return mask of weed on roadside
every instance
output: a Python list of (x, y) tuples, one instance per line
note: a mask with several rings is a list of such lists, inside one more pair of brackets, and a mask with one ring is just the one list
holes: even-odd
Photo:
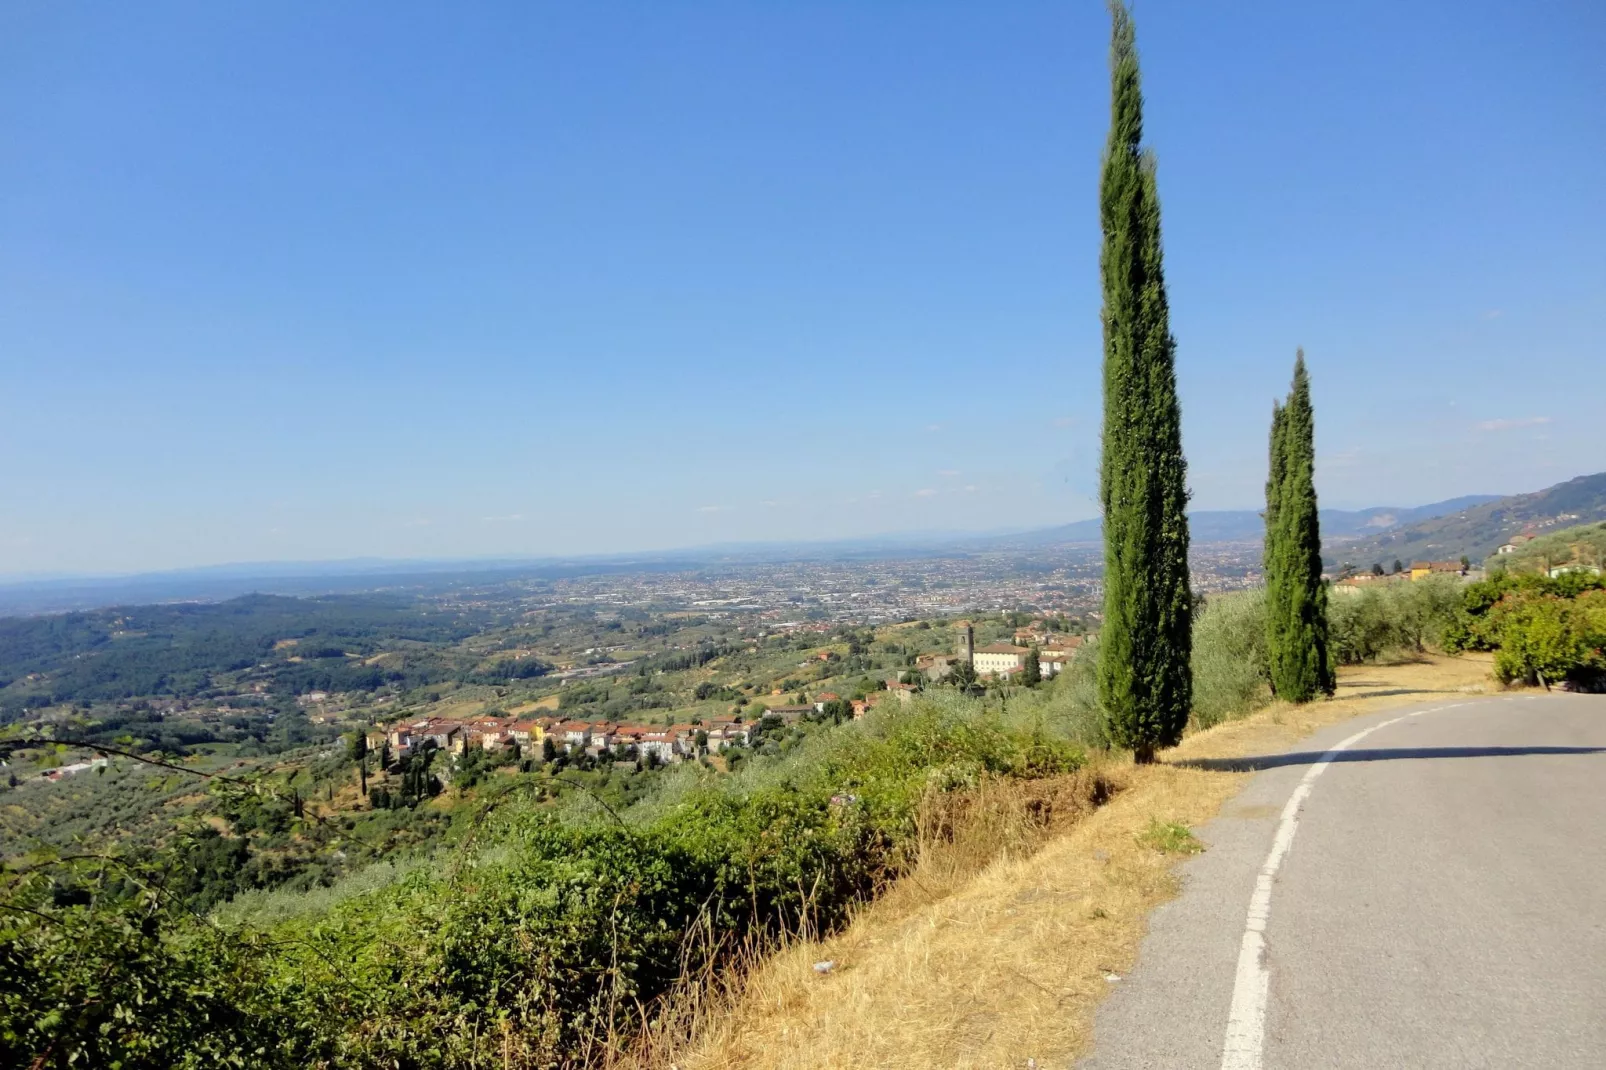
[(1204, 846), (1184, 823), (1174, 821), (1165, 822), (1156, 817), (1151, 819), (1148, 829), (1137, 837), (1138, 844), (1164, 853), (1195, 854), (1203, 851)]

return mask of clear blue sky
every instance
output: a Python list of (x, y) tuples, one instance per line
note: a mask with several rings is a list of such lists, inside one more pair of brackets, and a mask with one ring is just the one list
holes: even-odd
[[(752, 3), (5, 4), (0, 23), (0, 574), (128, 570), (267, 559), (568, 553), (918, 530), (1048, 525), (1093, 516), (1099, 411), (1096, 177), (1107, 120), (1106, 11), (1097, 3)], [(1320, 490), (1327, 505), (1417, 504), (1465, 493), (1524, 491), (1606, 467), (1606, 62), (1606, 6), (1595, 2), (1142, 3), (1136, 9), (1151, 141), (1157, 153), (1191, 482), (1197, 508), (1257, 507), (1269, 410), (1303, 344), (1316, 386)]]

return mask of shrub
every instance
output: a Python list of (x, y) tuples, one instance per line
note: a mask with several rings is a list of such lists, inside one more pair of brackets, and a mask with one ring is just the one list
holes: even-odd
[(1354, 665), (1373, 660), (1398, 645), (1396, 632), (1389, 617), (1389, 602), (1381, 589), (1367, 589), (1358, 594), (1333, 597), (1329, 599), (1330, 643), (1335, 663), (1342, 665)]
[(1264, 589), (1208, 597), (1195, 623), (1192, 660), (1194, 702), (1192, 720), (1197, 727), (1208, 727), (1250, 712), (1269, 701), (1266, 602)]
[(1505, 596), (1490, 613), (1491, 632), (1497, 637), (1496, 674), (1503, 682), (1520, 681), (1547, 683), (1567, 679), (1585, 682), (1603, 670), (1601, 647), (1606, 641), (1606, 632), (1600, 629), (1586, 606), (1554, 595), (1523, 593)]
[(1592, 690), (1600, 689), (1606, 680), (1606, 578), (1578, 571), (1551, 577), (1541, 573), (1516, 575), (1503, 571), (1465, 588), (1456, 618), (1445, 631), (1447, 648), (1496, 650), (1496, 674), (1502, 681), (1549, 682), (1564, 681)]
[(1359, 594), (1335, 596), (1329, 599), (1330, 643), (1337, 664), (1353, 665), (1374, 660), (1385, 654), (1400, 650), (1420, 652), (1437, 645), (1453, 652), (1455, 646), (1449, 635), (1453, 633), (1465, 587), (1454, 577), (1435, 576), (1412, 582), (1399, 582), (1363, 590)]
[[(83, 1050), (91, 1066), (121, 1057), (127, 1066), (183, 1065), (186, 1038), (211, 1025), (246, 1062), (337, 1067), (570, 1066), (641, 1025), (652, 1004), (678, 982), (765, 947), (784, 933), (831, 931), (905, 863), (923, 799), (1000, 777), (1040, 777), (1076, 769), (1083, 755), (1038, 705), (1028, 722), (949, 691), (940, 700), (884, 710), (861, 723), (820, 727), (787, 741), (787, 755), (722, 778), (694, 765), (667, 771), (661, 795), (620, 815), (505, 795), (454, 855), (315, 897), (321, 909), (284, 912), (260, 925), (227, 911), (204, 924), (178, 909), (112, 916), (122, 943), (79, 939), (82, 956), (66, 957), (57, 919), (21, 912), (0, 935), (9, 1061), (26, 1065), (56, 1039), (88, 1026), (99, 1032)], [(143, 987), (165, 994), (138, 1014), (13, 1031), (29, 1007), (92, 1005), (98, 993)], [(158, 968), (178, 987), (169, 995), (146, 976)], [(140, 1044), (156, 1044), (143, 1062), (129, 1054)], [(133, 940), (142, 958), (118, 950)]]
[(134, 894), (120, 899), (98, 879), (96, 897), (51, 895), (41, 881), (27, 879), (6, 889), (9, 910), (0, 915), (0, 1065), (41, 1067), (116, 1066), (132, 1070), (214, 1067), (296, 1067), (310, 1063), (309, 1037), (296, 1016), (286, 1014), (264, 993), (261, 948), (253, 941), (231, 941), (208, 929), (187, 925), (179, 940), (178, 917), (153, 888), (160, 875), (130, 869), (122, 877), (138, 881)]

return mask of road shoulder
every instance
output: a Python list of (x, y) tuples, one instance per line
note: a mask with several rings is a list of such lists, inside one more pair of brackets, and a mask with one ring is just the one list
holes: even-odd
[[(1209, 767), (1245, 755), (1283, 752), (1330, 724), (1489, 688), (1487, 658), (1424, 658), (1414, 663), (1345, 670), (1336, 699), (1303, 707), (1273, 706), (1244, 719), (1191, 735), (1157, 765), (1139, 768), (1125, 761), (1101, 771), (1122, 787), (1114, 799), (1027, 857), (1001, 859), (971, 879), (922, 900), (911, 892), (871, 906), (847, 931), (825, 942), (806, 942), (772, 960), (748, 979), (740, 1005), (693, 1051), (676, 1060), (684, 1070), (718, 1067), (793, 1068), (1066, 1066), (1092, 1048), (1095, 1011), (1123, 985), (1151, 923), (1164, 924), (1167, 907), (1193, 869), (1227, 863), (1228, 848), (1189, 855), (1190, 837), (1166, 834), (1173, 827), (1198, 829), (1221, 813), (1228, 835), (1269, 838), (1263, 823), (1274, 823), (1281, 799), (1238, 797), (1253, 774)], [(1236, 958), (1249, 891), (1219, 904), (1232, 921), (1214, 929), (1231, 933), (1230, 945), (1211, 953)], [(1225, 1004), (1204, 1032), (1218, 1056)], [(835, 963), (828, 975), (812, 969), (821, 960)]]

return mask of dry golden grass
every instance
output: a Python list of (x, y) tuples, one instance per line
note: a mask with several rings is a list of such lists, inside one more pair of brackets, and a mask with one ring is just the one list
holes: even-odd
[(482, 698), (447, 698), (428, 710), (428, 716), (450, 720), (468, 720), (484, 714), (490, 706), (489, 700)]
[[(1105, 975), (1124, 975), (1134, 962), (1149, 912), (1178, 890), (1172, 867), (1178, 859), (1139, 842), (1155, 819), (1194, 827), (1210, 819), (1250, 774), (1185, 769), (1165, 762), (1144, 768), (1112, 759), (1076, 775), (1040, 785), (997, 784), (922, 821), (930, 832), (915, 869), (834, 938), (797, 941), (747, 974), (735, 990), (704, 989), (702, 1004), (680, 1010), (694, 1019), (690, 1045), (654, 1044), (637, 1065), (685, 1070), (1024, 1066), (1029, 1059), (1061, 1065), (1087, 1049), (1095, 1006), (1110, 987)], [(1280, 705), (1191, 736), (1164, 758), (1235, 757), (1285, 748), (1318, 727), (1364, 713), (1490, 687), (1488, 657), (1428, 658), (1346, 671), (1334, 700), (1297, 708)], [(1089, 802), (1106, 788), (1116, 794), (1096, 811)], [(1033, 794), (1050, 797), (1048, 821)], [(835, 963), (825, 975), (813, 969), (822, 960)]]
[(534, 701), (525, 703), (509, 709), (508, 714), (512, 716), (520, 716), (542, 710), (557, 710), (559, 702), (559, 697), (556, 693)]

